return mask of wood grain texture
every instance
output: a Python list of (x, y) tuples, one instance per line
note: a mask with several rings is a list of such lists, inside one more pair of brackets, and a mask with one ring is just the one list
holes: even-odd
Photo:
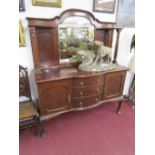
[(43, 83), (38, 86), (39, 90), (39, 98), (40, 96), (39, 102), (40, 110), (42, 115), (50, 113), (54, 113), (58, 111), (62, 111), (68, 109), (70, 105), (70, 100), (68, 95), (70, 94), (70, 89), (69, 80), (63, 80), (61, 81), (56, 81)]
[[(117, 70), (109, 72), (91, 73), (87, 73), (79, 71), (69, 74), (69, 72), (61, 72), (61, 68), (60, 67), (59, 71), (61, 74), (61, 78), (58, 77), (57, 72), (48, 72), (48, 77), (55, 77), (54, 79), (46, 81), (45, 77), (46, 73), (44, 73), (44, 81), (39, 81), (38, 83), (39, 95), (40, 99), (39, 100), (41, 112), (42, 115), (47, 115), (51, 113), (55, 114), (56, 113), (63, 111), (70, 111), (70, 109), (75, 108), (83, 108), (88, 107), (103, 101), (104, 102), (107, 100), (116, 98), (122, 96), (123, 89), (125, 76), (126, 74), (126, 69), (122, 70)], [(72, 69), (76, 69), (74, 68), (69, 68)], [(65, 78), (63, 76), (64, 74)], [(65, 75), (67, 74), (68, 76)]]
[(84, 10), (74, 9), (70, 9), (61, 13), (60, 16), (56, 16), (56, 17), (51, 19), (33, 18), (28, 18), (27, 17), (30, 30), (30, 34), (32, 47), (35, 67), (44, 68), (56, 66), (60, 66), (61, 65), (59, 61), (59, 50), (58, 31), (58, 27), (60, 23), (61, 23), (67, 18), (71, 16), (77, 16), (87, 18), (94, 27), (94, 39), (97, 40), (102, 41), (107, 46), (112, 47), (112, 40), (114, 27), (115, 23), (109, 22), (102, 22), (95, 18), (93, 14), (89, 12)]
[[(87, 18), (94, 27), (94, 34), (95, 40), (99, 40), (103, 42), (107, 46), (112, 47), (113, 32), (115, 28), (115, 23), (109, 22), (102, 22), (95, 18), (93, 14), (89, 12), (84, 10), (74, 9), (70, 9), (61, 13), (60, 16), (51, 19), (31, 18), (27, 18), (30, 30), (30, 34), (33, 54), (34, 62), (35, 67), (33, 72), (35, 76), (36, 83), (38, 87), (39, 101), (39, 106), (42, 120), (49, 119), (62, 113), (71, 111), (76, 110), (80, 110), (89, 109), (97, 106), (103, 103), (110, 101), (118, 101), (122, 100), (122, 95), (127, 68), (119, 65), (118, 64), (115, 70), (100, 72), (86, 72), (78, 70), (78, 63), (68, 63), (60, 64), (59, 57), (60, 59), (59, 51), (58, 28), (59, 24), (63, 22), (67, 18), (71, 16), (77, 16)], [(117, 48), (114, 55), (114, 60), (116, 63), (117, 55)], [(117, 44), (118, 46), (118, 39)]]

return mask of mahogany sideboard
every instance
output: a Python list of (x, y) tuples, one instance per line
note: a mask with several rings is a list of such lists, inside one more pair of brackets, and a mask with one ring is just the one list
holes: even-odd
[(56, 115), (73, 110), (82, 110), (92, 108), (109, 101), (116, 100), (121, 101), (122, 92), (123, 90), (126, 73), (126, 68), (122, 67), (123, 66), (119, 66), (113, 71), (101, 72), (97, 73), (85, 72), (79, 70), (75, 67), (63, 68), (53, 70), (46, 70), (41, 74), (36, 74), (36, 82), (38, 87), (39, 97), (40, 108), (41, 114), (43, 119), (47, 119)]
[[(127, 68), (117, 64), (117, 66), (115, 70), (100, 72), (88, 72), (80, 71), (77, 64), (64, 64), (60, 63), (59, 40), (58, 29), (58, 25), (64, 21), (67, 18), (71, 16), (77, 16), (87, 18), (94, 27), (94, 39), (104, 42), (106, 46), (112, 47), (113, 32), (115, 29), (115, 23), (107, 22), (102, 22), (95, 18), (93, 14), (87, 11), (83, 10), (73, 9), (69, 9), (52, 19), (28, 18), (32, 48), (34, 61), (34, 73), (38, 90), (39, 106), (41, 114), (41, 119), (44, 120), (51, 118), (62, 113), (71, 111), (76, 110), (82, 110), (92, 108), (97, 106), (103, 103), (111, 101), (119, 101), (120, 103), (118, 109), (119, 111), (121, 105), (123, 89)], [(117, 48), (114, 54), (114, 58), (113, 62), (118, 62), (116, 61), (117, 55)]]

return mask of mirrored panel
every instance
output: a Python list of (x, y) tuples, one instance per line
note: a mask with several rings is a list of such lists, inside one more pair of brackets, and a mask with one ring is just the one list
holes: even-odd
[(64, 20), (59, 26), (59, 45), (60, 59), (60, 63), (69, 62), (69, 61), (72, 57), (76, 55), (77, 51), (82, 50), (88, 50), (92, 48), (94, 39), (94, 27), (87, 18), (81, 17), (73, 16)]

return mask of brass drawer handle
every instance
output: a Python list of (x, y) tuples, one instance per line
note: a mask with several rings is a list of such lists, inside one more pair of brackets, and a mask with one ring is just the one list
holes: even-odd
[(81, 98), (83, 97), (83, 92), (80, 92)]
[(98, 103), (99, 99), (98, 98), (95, 99)]
[(81, 107), (83, 106), (83, 102), (81, 102), (79, 103)]
[(80, 82), (80, 84), (83, 88), (84, 83), (82, 82), (84, 81)]

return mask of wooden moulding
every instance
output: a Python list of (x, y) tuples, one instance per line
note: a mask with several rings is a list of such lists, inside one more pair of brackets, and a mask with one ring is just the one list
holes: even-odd
[[(78, 64), (61, 64), (59, 60), (60, 59), (59, 46), (59, 41), (58, 28), (59, 24), (63, 22), (67, 18), (71, 16), (77, 16), (87, 18), (94, 27), (94, 40), (98, 40), (102, 42), (107, 46), (112, 47), (113, 33), (115, 29), (115, 23), (111, 22), (102, 22), (95, 18), (93, 14), (89, 12), (84, 10), (74, 9), (70, 9), (61, 13), (60, 16), (51, 19), (33, 18), (27, 18), (30, 30), (31, 41), (35, 68), (34, 69), (35, 78), (38, 89), (39, 101), (39, 106), (41, 114), (41, 120), (45, 120), (59, 115), (66, 112), (78, 110), (83, 110), (92, 108), (100, 105), (107, 102), (114, 101), (119, 101), (119, 107), (118, 109), (119, 113), (122, 106), (122, 100), (124, 83), (126, 74), (127, 68), (116, 64), (116, 69), (108, 71), (100, 72), (86, 72), (78, 70)], [(80, 85), (80, 89), (76, 89), (76, 93), (80, 94), (81, 98), (76, 100), (76, 105), (74, 108), (74, 101), (76, 96), (74, 88)], [(94, 94), (94, 88), (96, 84), (102, 87), (99, 92)], [(114, 56), (114, 62), (116, 62), (118, 49), (118, 40)], [(90, 91), (84, 95), (86, 96), (81, 96), (81, 90), (83, 91)], [(99, 77), (103, 83), (97, 83)], [(87, 90), (85, 87), (88, 87), (92, 90)], [(117, 38), (119, 41), (119, 34)]]
[(57, 16), (53, 18), (39, 18), (27, 17), (27, 18), (29, 22), (29, 26), (37, 26), (48, 27), (59, 26), (57, 25), (61, 23), (67, 18), (73, 16), (77, 16), (87, 18), (96, 29), (113, 29), (115, 25), (115, 22), (103, 22), (99, 20), (91, 13), (85, 10), (75, 9), (69, 9), (65, 11), (60, 14), (60, 16)]
[[(30, 30), (31, 41), (32, 45), (33, 55), (35, 68), (44, 68), (44, 66), (50, 68), (48, 67), (62, 66), (62, 65), (59, 60), (60, 59), (59, 46), (59, 42), (58, 38), (59, 38), (58, 32), (58, 28), (59, 24), (63, 22), (66, 18), (73, 16), (77, 16), (87, 18), (94, 27), (94, 40), (98, 40), (103, 42), (107, 46), (112, 47), (113, 33), (115, 25), (115, 23), (113, 22), (102, 22), (95, 18), (93, 14), (87, 11), (78, 9), (70, 9), (61, 13), (60, 16), (57, 16), (51, 19), (36, 18), (32, 18), (28, 17), (27, 19)], [(42, 43), (46, 38), (46, 43), (42, 44)], [(53, 46), (52, 49), (46, 47), (50, 47)]]
[[(61, 111), (59, 112), (46, 115), (42, 115), (40, 118), (41, 121), (45, 121), (50, 119), (53, 118), (57, 117), (62, 114), (73, 111), (77, 111), (88, 110), (99, 106), (105, 103), (110, 102), (119, 102), (123, 101), (124, 97), (123, 99), (123, 96), (118, 97), (116, 98), (103, 101), (101, 101), (96, 104), (91, 105), (87, 107), (74, 108), (63, 111)], [(121, 113), (120, 110), (122, 106), (123, 105), (119, 105), (117, 111), (116, 111), (119, 115)]]

